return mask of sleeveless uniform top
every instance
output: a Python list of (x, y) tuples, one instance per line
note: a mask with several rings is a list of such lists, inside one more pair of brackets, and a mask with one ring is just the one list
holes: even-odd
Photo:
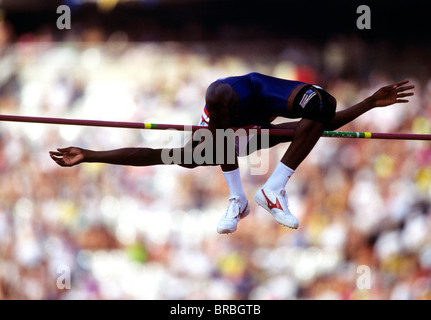
[[(298, 81), (284, 80), (254, 72), (245, 75), (229, 77), (217, 80), (216, 82), (220, 82), (228, 84), (232, 87), (239, 97), (239, 104), (232, 114), (230, 121), (233, 127), (244, 127), (253, 125), (262, 126), (267, 125), (278, 116), (289, 118), (295, 118), (299, 116), (293, 109), (293, 99), (289, 99), (293, 91), (297, 92), (302, 88), (308, 84)], [(208, 111), (205, 105), (205, 109), (201, 120), (208, 120)]]

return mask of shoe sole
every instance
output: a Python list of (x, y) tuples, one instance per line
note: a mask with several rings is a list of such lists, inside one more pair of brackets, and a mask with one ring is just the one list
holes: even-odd
[(273, 214), (272, 214), (267, 206), (264, 202), (260, 201), (259, 197), (255, 197), (255, 202), (264, 209), (272, 215), (277, 222), (278, 223), (283, 226), (293, 229), (298, 229), (299, 225), (295, 226), (290, 226), (292, 225), (282, 223), (275, 218)]
[(236, 231), (236, 229), (232, 231), (230, 230), (219, 230), (221, 231), (217, 230), (217, 232), (220, 234), (231, 234)]
[(222, 234), (230, 234), (236, 231), (237, 229), (237, 227), (233, 230), (223, 228), (219, 230), (220, 229), (217, 229), (217, 233)]

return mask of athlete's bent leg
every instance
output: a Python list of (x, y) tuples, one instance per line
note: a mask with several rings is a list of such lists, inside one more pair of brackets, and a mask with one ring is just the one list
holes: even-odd
[(298, 228), (299, 223), (297, 219), (289, 210), (285, 187), (290, 178), (297, 168), (312, 150), (324, 131), (326, 124), (335, 114), (335, 103), (331, 100), (326, 98), (322, 101), (322, 95), (314, 89), (310, 89), (303, 94), (308, 95), (313, 98), (308, 99), (308, 103), (304, 106), (301, 105), (304, 111), (304, 117), (297, 124), (294, 133), (292, 142), (266, 183), (256, 192), (255, 201), (261, 206), (273, 215), (276, 220), (281, 224), (291, 228)]

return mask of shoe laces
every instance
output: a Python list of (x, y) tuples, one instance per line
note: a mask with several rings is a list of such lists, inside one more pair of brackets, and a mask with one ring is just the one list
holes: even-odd
[(232, 219), (236, 217), (239, 213), (240, 209), (239, 204), (239, 197), (235, 196), (229, 198), (229, 205), (225, 213), (224, 217), (227, 218)]

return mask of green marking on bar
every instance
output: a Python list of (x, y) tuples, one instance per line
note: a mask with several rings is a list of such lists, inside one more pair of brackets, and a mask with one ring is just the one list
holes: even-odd
[(323, 135), (321, 136), (332, 137), (340, 137), (359, 138), (364, 138), (371, 139), (372, 137), (372, 133), (368, 132), (358, 132), (340, 131), (324, 131)]
[(356, 132), (348, 132), (330, 131), (324, 131), (323, 136), (330, 137), (347, 137), (356, 138), (358, 137), (358, 133)]
[(157, 124), (148, 123), (144, 123), (144, 128), (147, 129), (155, 129), (157, 128)]

